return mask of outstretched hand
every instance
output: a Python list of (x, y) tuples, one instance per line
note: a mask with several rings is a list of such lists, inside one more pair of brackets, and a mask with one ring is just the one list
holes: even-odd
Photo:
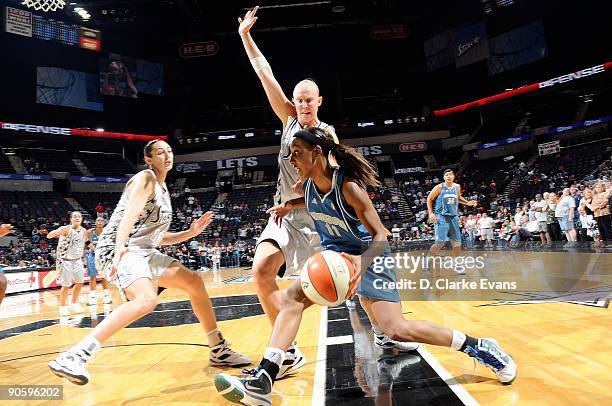
[(10, 224), (0, 224), (0, 237), (4, 236), (12, 232), (13, 232), (13, 226)]
[(272, 207), (265, 212), (271, 215), (276, 224), (280, 227), (282, 224), (282, 220), (285, 216), (291, 212), (292, 208), (290, 204), (285, 203), (281, 203)]
[(208, 211), (200, 217), (192, 222), (189, 229), (193, 235), (195, 237), (202, 233), (207, 226), (210, 225), (213, 220), (215, 215), (213, 211)]
[(239, 25), (238, 31), (241, 36), (247, 34), (250, 30), (257, 20), (256, 13), (259, 7), (260, 6), (256, 6), (256, 7), (246, 13), (243, 19), (239, 17), (238, 19)]

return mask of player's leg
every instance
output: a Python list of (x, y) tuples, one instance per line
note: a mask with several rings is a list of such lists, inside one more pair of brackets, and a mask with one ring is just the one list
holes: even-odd
[(494, 339), (478, 339), (468, 336), (463, 333), (440, 326), (432, 322), (423, 320), (405, 320), (402, 313), (401, 304), (398, 302), (376, 301), (372, 304), (372, 310), (382, 329), (390, 338), (399, 341), (410, 341), (448, 347), (464, 352), (493, 370), (501, 383), (510, 384), (516, 378), (516, 366), (510, 356), (504, 352)]
[(112, 299), (111, 294), (109, 288), (109, 283), (104, 276), (103, 278), (102, 276), (101, 284), (102, 282), (103, 292), (103, 303), (106, 304), (110, 304), (112, 303)]
[(249, 405), (271, 405), (271, 397), (272, 385), (278, 377), (284, 359), (285, 353), (295, 339), (301, 322), (303, 311), (313, 304), (302, 291), (300, 279), (283, 292), (282, 301), (282, 306), (275, 323), (269, 345), (263, 358), (258, 367), (248, 373), (243, 379), (226, 374), (218, 374), (215, 380), (215, 385), (220, 394), (228, 400), (237, 403)]
[(218, 329), (215, 315), (210, 298), (200, 275), (187, 269), (187, 268), (177, 261), (173, 261), (163, 272), (159, 280), (159, 286), (162, 287), (180, 289), (188, 294), (192, 305), (193, 310), (201, 324), (205, 333), (211, 350), (209, 360), (212, 365), (236, 366), (245, 366), (251, 364), (251, 359), (233, 351)]
[(387, 336), (381, 328), (375, 315), (371, 307), (373, 302), (365, 297), (360, 295), (359, 299), (371, 323), (374, 334), (374, 342), (376, 346), (384, 349), (397, 348), (398, 350), (403, 352), (416, 350), (420, 344), (417, 343), (396, 341)]
[(282, 297), (276, 279), (278, 272), (285, 262), (285, 259), (281, 250), (273, 240), (266, 240), (259, 243), (256, 248), (252, 268), (253, 278), (257, 293), (259, 299), (263, 309), (272, 325), (274, 324), (281, 307)]
[(58, 376), (65, 378), (78, 385), (83, 385), (89, 382), (90, 377), (85, 367), (87, 363), (99, 348), (103, 342), (132, 322), (153, 311), (157, 304), (157, 291), (152, 282), (149, 278), (143, 277), (136, 280), (123, 290), (129, 301), (125, 302), (95, 327), (91, 334), (86, 337), (70, 349), (48, 364), (50, 369)]
[(96, 305), (97, 278), (97, 273), (93, 256), (89, 255), (87, 257), (87, 268), (89, 279), (89, 298), (86, 304), (92, 306)]
[(69, 271), (62, 265), (58, 264), (57, 271), (59, 272), (61, 285), (59, 301), (60, 301), (60, 305), (59, 310), (60, 316), (70, 316), (70, 311), (67, 302), (68, 297), (70, 289), (72, 286), (72, 277)]
[(7, 280), (4, 274), (0, 272), (0, 304), (1, 304), (4, 298), (7, 287)]
[(70, 308), (71, 312), (78, 313), (83, 313), (84, 311), (79, 302), (80, 294), (84, 281), (84, 272), (83, 265), (80, 259), (79, 260), (67, 261), (69, 265), (67, 267), (71, 274), (72, 280), (74, 281), (74, 285), (72, 291), (72, 296)]

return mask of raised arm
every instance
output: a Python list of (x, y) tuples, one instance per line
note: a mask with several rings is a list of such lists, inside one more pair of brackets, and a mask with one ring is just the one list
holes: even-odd
[(69, 230), (69, 226), (62, 226), (50, 232), (47, 234), (47, 238), (59, 238), (60, 236), (64, 236), (68, 235)]
[(238, 31), (242, 40), (244, 48), (258, 77), (259, 77), (272, 109), (282, 122), (285, 128), (289, 116), (295, 116), (296, 112), (293, 103), (287, 98), (278, 82), (275, 78), (269, 64), (254, 41), (250, 33), (250, 30), (257, 20), (256, 14), (258, 7), (254, 8), (245, 14), (244, 19), (238, 17), (239, 25)]

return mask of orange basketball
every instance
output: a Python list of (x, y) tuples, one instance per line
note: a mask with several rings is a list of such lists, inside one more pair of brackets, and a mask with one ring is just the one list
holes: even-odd
[(337, 306), (345, 301), (351, 289), (350, 282), (351, 278), (355, 275), (355, 270), (352, 262), (336, 252), (332, 251), (324, 251), (311, 256), (305, 264), (301, 273), (301, 282), (302, 288), (305, 294), (311, 301), (320, 305), (329, 306)]

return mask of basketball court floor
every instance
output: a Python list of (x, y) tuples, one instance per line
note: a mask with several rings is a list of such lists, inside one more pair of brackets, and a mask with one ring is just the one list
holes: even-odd
[[(369, 321), (360, 306), (350, 310), (344, 305), (335, 308), (311, 307), (305, 313), (296, 342), (309, 361), (298, 373), (274, 384), (273, 405), (579, 405), (612, 405), (612, 339), (612, 320), (609, 302), (611, 281), (612, 255), (589, 252), (514, 252), (489, 252), (484, 272), (490, 277), (532, 281), (534, 288), (550, 270), (561, 270), (550, 282), (567, 273), (568, 267), (584, 266), (589, 277), (571, 283), (572, 293), (547, 292), (528, 289), (493, 298), (455, 300), (445, 292), (428, 300), (411, 299), (402, 302), (406, 318), (430, 320), (460, 330), (477, 337), (494, 337), (515, 358), (519, 376), (511, 386), (502, 386), (491, 372), (464, 355), (449, 349), (425, 345), (415, 352), (400, 354), (381, 351), (373, 346)], [(223, 370), (240, 375), (241, 370), (209, 367), (206, 340), (186, 297), (175, 291), (163, 291), (156, 311), (121, 331), (106, 343), (88, 367), (93, 379), (87, 386), (77, 386), (61, 380), (49, 371), (46, 363), (87, 334), (120, 300), (116, 291), (113, 306), (97, 305), (82, 316), (58, 319), (58, 290), (7, 297), (0, 308), (0, 385), (63, 385), (63, 401), (13, 401), (9, 404), (130, 405), (175, 404), (226, 405), (214, 388), (214, 376)], [(213, 302), (222, 332), (232, 342), (233, 348), (251, 357), (256, 365), (265, 350), (271, 329), (259, 303), (248, 270), (229, 269), (202, 274)], [(467, 279), (477, 277), (469, 272), (464, 276), (452, 276)], [(282, 289), (293, 280), (279, 280)], [(429, 277), (438, 276), (433, 269)]]

